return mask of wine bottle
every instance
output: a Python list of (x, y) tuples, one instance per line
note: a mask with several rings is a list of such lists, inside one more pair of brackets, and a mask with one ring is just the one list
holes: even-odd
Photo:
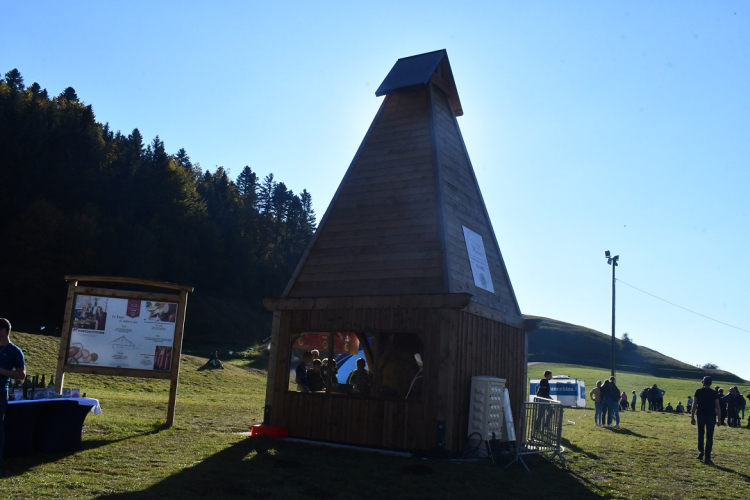
[(27, 375), (22, 385), (23, 393), (23, 399), (28, 399), (28, 391), (30, 383), (30, 377), (31, 376)]
[(50, 381), (48, 387), (49, 388), (53, 389), (55, 388), (54, 377), (55, 376), (54, 374), (50, 376)]
[(39, 388), (46, 388), (45, 377), (44, 373), (43, 375), (42, 373), (41, 383), (40, 381)]

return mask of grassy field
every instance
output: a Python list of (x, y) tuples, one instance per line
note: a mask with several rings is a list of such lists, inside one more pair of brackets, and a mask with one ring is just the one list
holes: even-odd
[[(163, 429), (169, 387), (165, 381), (73, 375), (66, 375), (66, 386), (73, 386), (100, 400), (103, 413), (86, 417), (83, 449), (75, 453), (38, 456), (6, 460), (0, 485), (3, 498), (335, 498), (454, 498), (460, 495), (482, 498), (746, 498), (750, 480), (750, 430), (717, 428), (713, 467), (706, 466), (695, 459), (695, 430), (686, 416), (641, 412), (622, 413), (622, 431), (594, 428), (592, 409), (566, 410), (563, 434), (567, 467), (540, 459), (530, 459), (531, 474), (519, 467), (503, 468), (509, 458), (503, 456), (495, 465), (487, 459), (473, 462), (450, 461), (451, 456), (402, 458), (367, 452), (253, 438), (239, 434), (261, 419), (266, 377), (257, 359), (234, 359), (221, 371), (196, 371), (206, 359), (183, 355), (175, 427)], [(13, 333), (12, 339), (26, 351), (29, 373), (53, 373), (58, 338)], [(668, 391), (665, 398), (674, 403), (696, 389), (698, 381), (661, 379), (623, 372), (618, 375), (618, 385), (629, 392), (655, 382)], [(562, 365), (531, 365), (528, 373), (535, 378), (545, 369), (585, 379), (588, 387), (609, 374), (604, 370)]]

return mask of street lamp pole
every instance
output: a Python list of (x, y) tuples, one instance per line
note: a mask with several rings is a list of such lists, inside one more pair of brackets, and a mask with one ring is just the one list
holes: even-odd
[(608, 264), (612, 266), (612, 326), (611, 330), (612, 334), (611, 357), (611, 374), (613, 378), (615, 375), (615, 280), (615, 269), (618, 264), (619, 259), (619, 255), (611, 257), (610, 251), (606, 250), (605, 253), (605, 257), (607, 258)]

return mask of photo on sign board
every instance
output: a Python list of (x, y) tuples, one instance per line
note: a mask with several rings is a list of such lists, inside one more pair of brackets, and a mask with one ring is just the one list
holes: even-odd
[(108, 298), (84, 295), (78, 295), (76, 299), (73, 322), (73, 331), (81, 330), (103, 332), (106, 327)]
[(153, 369), (163, 371), (169, 371), (171, 367), (172, 353), (172, 347), (162, 346), (157, 346), (155, 349)]
[(164, 322), (175, 323), (176, 320), (177, 304), (175, 303), (157, 302), (147, 301), (145, 307), (147, 315), (143, 321), (150, 322)]

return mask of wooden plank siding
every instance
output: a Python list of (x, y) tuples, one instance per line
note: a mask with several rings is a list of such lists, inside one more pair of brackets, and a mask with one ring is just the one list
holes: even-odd
[[(466, 440), (470, 382), (473, 375), (493, 376), (507, 379), (515, 422), (519, 422), (520, 404), (525, 395), (526, 335), (522, 330), (461, 310), (446, 308), (386, 308), (382, 309), (319, 309), (280, 311), (273, 337), (276, 349), (275, 377), (269, 377), (267, 391), (272, 394), (271, 424), (287, 426), (292, 437), (404, 450), (436, 450), (438, 422), (443, 422), (446, 428), (445, 449), (449, 451), (462, 451)], [(308, 394), (289, 391), (291, 339), (293, 334), (307, 331), (355, 331), (371, 333), (419, 333), (424, 345), (424, 388), (422, 401), (389, 400), (333, 394)]]
[(431, 132), (431, 105), (429, 88), (390, 95), (372, 125), (367, 137), (345, 177), (293, 282), (285, 297), (311, 297), (401, 294), (405, 293), (432, 294), (445, 292), (444, 266), (436, 206), (434, 150)]
[[(438, 139), (437, 144), (443, 196), (443, 209), (448, 267), (450, 274), (451, 292), (467, 292), (473, 294), (473, 300), (504, 312), (519, 315), (519, 311), (502, 258), (499, 247), (497, 247), (491, 225), (485, 211), (481, 193), (475, 182), (473, 172), (452, 110), (445, 94), (437, 89), (433, 89), (434, 116)], [(464, 238), (462, 225), (482, 236), (495, 292), (494, 294), (475, 286)]]

